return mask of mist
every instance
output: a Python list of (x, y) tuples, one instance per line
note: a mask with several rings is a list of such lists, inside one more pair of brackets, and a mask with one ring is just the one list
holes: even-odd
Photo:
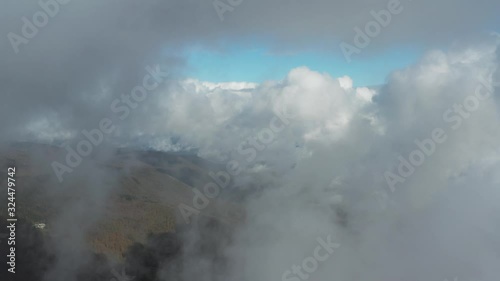
[[(382, 53), (409, 47), (421, 50), (418, 60), (403, 68), (392, 70), (381, 85), (356, 87), (354, 76), (335, 76), (306, 65), (291, 68), (285, 77), (260, 81), (204, 81), (194, 76), (187, 51), (194, 47), (229, 56), (230, 51), (266, 47), (271, 56), (311, 52), (334, 57), (346, 56), (339, 44), (356, 42), (356, 27), (363, 27), (377, 11), (388, 8), (389, 1), (228, 1), (225, 6), (208, 1), (31, 1), (22, 3), (6, 0), (0, 13), (1, 52), (0, 152), (7, 168), (15, 164), (19, 216), (17, 260), (19, 273), (11, 280), (126, 280), (198, 280), (202, 281), (337, 280), (493, 280), (500, 275), (499, 201), (500, 165), (499, 67), (498, 1), (400, 1), (401, 12), (391, 16), (390, 22), (354, 59), (368, 61)], [(51, 10), (44, 26), (29, 27), (37, 12)], [(44, 221), (48, 226), (46, 230), (33, 229), (33, 223)], [(2, 238), (2, 252), (10, 250)], [(2, 268), (2, 276), (13, 277)]]

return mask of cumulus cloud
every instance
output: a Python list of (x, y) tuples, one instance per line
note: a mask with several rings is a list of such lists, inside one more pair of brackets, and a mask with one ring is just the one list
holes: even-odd
[[(286, 269), (311, 255), (316, 238), (332, 233), (342, 245), (325, 266), (320, 266), (311, 278), (326, 279), (334, 277), (340, 280), (443, 280), (449, 276), (459, 276), (463, 279), (495, 280), (499, 270), (493, 264), (498, 261), (498, 241), (492, 240), (491, 233), (498, 231), (497, 217), (498, 209), (493, 202), (500, 195), (494, 186), (498, 184), (498, 162), (490, 160), (498, 156), (498, 83), (492, 85), (492, 78), (497, 76), (498, 58), (498, 44), (493, 44), (489, 48), (469, 49), (447, 53), (439, 51), (430, 52), (416, 65), (394, 73), (376, 95), (372, 104), (357, 108), (342, 102), (336, 109), (343, 109), (351, 113), (345, 122), (339, 111), (322, 111), (321, 105), (315, 113), (322, 120), (332, 119), (346, 127), (338, 132), (337, 138), (328, 138), (329, 134), (318, 134), (322, 139), (309, 138), (304, 130), (298, 137), (310, 153), (300, 155), (296, 169), (249, 203), (249, 222), (239, 234), (239, 241), (232, 250), (248, 264), (242, 276), (256, 280), (279, 279)], [(394, 168), (398, 163), (397, 155), (407, 156), (415, 147), (414, 139), (429, 138), (434, 128), (444, 128), (449, 138), (393, 193), (387, 191), (387, 183), (383, 178), (384, 170)], [(455, 130), (451, 127), (458, 124), (442, 118), (445, 112), (474, 94), (482, 76), (486, 87), (494, 92), (490, 98), (481, 101), (477, 108)], [(302, 93), (305, 97), (330, 79), (316, 74), (311, 77), (301, 76), (310, 88)], [(345, 212), (346, 225), (339, 223), (338, 207)], [(305, 122), (292, 122), (291, 128), (304, 126)], [(379, 200), (391, 208), (380, 209)], [(312, 116), (305, 113), (299, 120), (307, 120)], [(328, 99), (321, 95), (322, 100), (328, 105)], [(385, 197), (375, 196), (381, 190)], [(317, 126), (325, 130), (329, 126)]]
[[(221, 89), (209, 89), (195, 94), (183, 93), (182, 98), (192, 99), (181, 112), (191, 112), (190, 116), (170, 119), (199, 125), (204, 128), (187, 134), (179, 131), (182, 126), (171, 126), (180, 135), (191, 135), (184, 140), (223, 153), (234, 151), (228, 159), (238, 159), (237, 146), (246, 138), (266, 127), (276, 105), (283, 106), (293, 117), (286, 129), (275, 136), (274, 142), (255, 156), (260, 169), (247, 169), (254, 176), (237, 178), (248, 185), (258, 177), (268, 183), (263, 192), (247, 201), (248, 221), (236, 234), (234, 243), (227, 253), (233, 259), (244, 263), (245, 267), (228, 273), (231, 278), (262, 280), (280, 279), (285, 271), (295, 264), (300, 264), (314, 249), (317, 238), (332, 234), (342, 246), (314, 273), (314, 279), (337, 278), (341, 280), (399, 280), (407, 278), (414, 280), (442, 280), (456, 276), (464, 279), (494, 280), (498, 274), (498, 240), (491, 235), (498, 231), (498, 206), (494, 203), (500, 194), (494, 187), (498, 184), (498, 142), (499, 138), (498, 93), (498, 44), (495, 37), (489, 47), (463, 48), (448, 52), (431, 51), (413, 66), (393, 73), (381, 89), (352, 88), (348, 77), (336, 78), (304, 68), (293, 69), (283, 81), (267, 82), (250, 89), (244, 96), (227, 89), (221, 97)], [(398, 155), (406, 157), (417, 148), (415, 141), (430, 138), (435, 128), (442, 128), (447, 137), (412, 175), (391, 192), (383, 174), (398, 167)], [(477, 107), (465, 104), (476, 92), (480, 84), (482, 94), (492, 92), (488, 98), (478, 100)], [(197, 108), (200, 99), (205, 99), (203, 112)], [(219, 98), (234, 104), (230, 111)], [(468, 114), (461, 116), (458, 105)], [(273, 177), (271, 171), (282, 171)]]

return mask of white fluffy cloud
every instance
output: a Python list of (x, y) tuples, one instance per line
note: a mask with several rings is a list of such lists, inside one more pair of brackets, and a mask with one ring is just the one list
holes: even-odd
[[(312, 275), (311, 280), (442, 280), (458, 276), (463, 280), (494, 280), (499, 274), (500, 241), (498, 237), (500, 209), (498, 202), (500, 126), (498, 111), (498, 85), (493, 81), (498, 75), (498, 43), (447, 52), (431, 51), (412, 67), (394, 72), (381, 89), (353, 88), (349, 77), (334, 78), (303, 67), (292, 70), (283, 81), (272, 81), (249, 87), (234, 84), (211, 86), (198, 81), (184, 81), (176, 93), (169, 95), (166, 114), (169, 130), (186, 137), (184, 141), (193, 143), (217, 155), (229, 156), (226, 160), (240, 157), (236, 151), (241, 142), (267, 127), (277, 108), (293, 116), (285, 130), (275, 135), (274, 142), (257, 153), (252, 177), (239, 177), (250, 182), (266, 179), (268, 184), (262, 194), (248, 201), (248, 219), (228, 253), (235, 261), (244, 261), (246, 269), (231, 273), (230, 278), (258, 280), (281, 280), (283, 272), (312, 254), (317, 238), (333, 234), (341, 247)], [(391, 193), (384, 178), (384, 172), (397, 170), (399, 154), (405, 158), (418, 147), (414, 141), (431, 138), (435, 128), (441, 128), (447, 137), (423, 163)], [(471, 104), (478, 85), (493, 92), (490, 97)], [(280, 171), (279, 176), (273, 177), (272, 171)]]

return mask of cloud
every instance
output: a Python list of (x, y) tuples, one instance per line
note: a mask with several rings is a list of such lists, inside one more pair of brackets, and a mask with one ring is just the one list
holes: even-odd
[[(441, 279), (448, 274), (493, 281), (499, 270), (493, 264), (498, 261), (498, 241), (490, 235), (498, 230), (496, 222), (498, 209), (493, 202), (500, 194), (493, 187), (498, 184), (498, 162), (491, 158), (498, 159), (498, 82), (494, 88), (490, 79), (496, 76), (498, 65), (498, 45), (494, 44), (488, 48), (468, 49), (446, 53), (438, 51), (428, 53), (420, 62), (410, 68), (395, 72), (374, 98), (373, 104), (358, 108), (348, 107), (352, 117), (338, 138), (328, 138), (329, 134), (318, 134), (321, 139), (307, 138), (308, 134), (299, 134), (293, 141), (301, 140), (310, 153), (297, 155), (298, 166), (248, 204), (249, 221), (240, 232), (234, 247), (230, 252), (245, 262), (247, 270), (242, 273), (243, 277), (265, 280), (279, 279), (281, 273), (291, 265), (297, 264), (308, 255), (317, 236), (333, 233), (342, 245), (328, 263), (314, 272), (314, 279), (337, 278), (341, 280), (400, 280), (406, 278), (417, 280)], [(387, 190), (386, 182), (380, 178), (385, 168), (397, 164), (396, 155), (410, 152), (415, 140), (425, 138), (435, 127), (447, 128), (449, 140), (428, 160), (393, 194), (388, 194), (393, 208), (380, 211), (374, 191)], [(480, 77), (484, 77), (488, 87), (494, 90), (491, 99), (484, 101), (456, 131), (450, 130), (442, 116), (446, 110), (473, 93)], [(303, 71), (295, 80), (310, 87), (302, 95), (308, 96), (329, 80), (317, 74), (309, 78)], [(321, 105), (316, 112), (321, 120), (338, 120), (342, 118), (337, 111), (322, 111)], [(292, 122), (290, 131), (302, 126), (307, 122)], [(322, 96), (322, 100), (328, 105), (328, 99)], [(305, 114), (300, 120), (311, 116)], [(341, 103), (341, 109), (348, 104)]]
[[(10, 31), (21, 36), (23, 31), (23, 16), (29, 20), (46, 6), (34, 2), (26, 3), (7, 1), (1, 15), (0, 33), (5, 35), (0, 42), (2, 51), (0, 61), (4, 69), (1, 75), (2, 95), (12, 106), (2, 103), (0, 120), (4, 133), (2, 139), (18, 139), (24, 137), (21, 130), (51, 116), (47, 122), (58, 123), (61, 128), (69, 128), (70, 134), (91, 126), (109, 112), (108, 102), (126, 92), (144, 75), (143, 70), (146, 65), (160, 64), (169, 70), (174, 77), (182, 77), (186, 66), (184, 56), (185, 47), (199, 45), (207, 48), (224, 50), (229, 42), (252, 45), (256, 42), (253, 38), (283, 52), (317, 49), (321, 46), (327, 51), (338, 52), (338, 42), (352, 39), (354, 27), (370, 20), (370, 10), (382, 9), (387, 5), (387, 1), (352, 1), (348, 3), (322, 0), (304, 2), (260, 1), (245, 1), (221, 22), (211, 2), (184, 1), (151, 1), (138, 3), (131, 1), (69, 1), (65, 4), (58, 4), (59, 9), (28, 43), (19, 45), (20, 52), (16, 55), (7, 36)], [(403, 44), (420, 45), (430, 41), (439, 44), (484, 31), (496, 16), (493, 11), (498, 10), (498, 1), (484, 1), (471, 3), (447, 1), (436, 3), (430, 1), (402, 2), (406, 10), (385, 31), (369, 49), (388, 49)], [(60, 3), (46, 0), (42, 3)]]
[[(342, 246), (328, 261), (328, 265), (319, 267), (314, 276), (319, 279), (334, 275), (341, 279), (376, 280), (411, 278), (418, 280), (440, 279), (450, 274), (492, 281), (497, 274), (498, 241), (492, 234), (498, 231), (495, 199), (500, 195), (494, 187), (498, 184), (498, 104), (498, 37), (492, 37), (489, 43), (443, 51), (430, 51), (416, 64), (391, 74), (386, 84), (377, 89), (353, 88), (348, 77), (335, 78), (304, 67), (293, 69), (282, 81), (270, 81), (249, 87), (242, 83), (215, 85), (195, 80), (183, 80), (161, 95), (163, 102), (158, 104), (162, 125), (145, 124), (142, 129), (151, 133), (179, 136), (179, 142), (198, 148), (201, 156), (218, 161), (238, 160), (247, 169), (236, 178), (233, 189), (259, 185), (263, 186), (246, 200), (248, 220), (235, 235), (233, 243), (226, 253), (235, 263), (244, 262), (246, 268), (227, 272), (228, 280), (251, 278), (258, 280), (280, 279), (283, 272), (310, 255), (317, 237), (333, 234)], [(415, 140), (427, 139), (435, 128), (443, 128), (448, 139), (392, 194), (384, 178), (384, 171), (397, 167), (399, 155), (406, 155), (415, 149)], [(268, 125), (277, 107), (290, 115), (290, 122), (262, 151), (255, 147), (256, 156), (251, 162), (237, 150), (240, 145), (253, 146), (247, 141)], [(459, 113), (454, 110), (476, 91), (478, 84), (491, 91), (491, 97), (484, 100), (454, 129)], [(452, 121), (442, 116), (450, 110), (456, 118)], [(381, 203), (391, 208), (381, 208)]]
[[(498, 204), (499, 144), (498, 87), (492, 84), (498, 80), (498, 35), (477, 39), (474, 34), (487, 28), (496, 18), (500, 2), (496, 1), (416, 1), (404, 3), (404, 10), (369, 47), (370, 51), (404, 44), (438, 45), (458, 37), (469, 43), (445, 50), (429, 51), (417, 64), (394, 72), (380, 88), (354, 88), (350, 77), (337, 78), (303, 67), (292, 69), (284, 79), (256, 84), (243, 82), (215, 83), (185, 79), (184, 47), (199, 44), (207, 48), (224, 49), (228, 41), (249, 42), (257, 36), (282, 52), (321, 48), (338, 51), (338, 42), (352, 39), (354, 27), (370, 20), (370, 11), (384, 8), (387, 1), (245, 1), (221, 22), (210, 1), (145, 1), (71, 1), (28, 43), (21, 45), (19, 54), (15, 54), (6, 36), (2, 42), (0, 82), (3, 101), (0, 105), (1, 141), (30, 140), (50, 142), (78, 141), (81, 129), (94, 129), (101, 119), (113, 114), (108, 105), (142, 81), (145, 66), (160, 64), (173, 75), (122, 123), (100, 151), (105, 159), (116, 145), (142, 146), (171, 149), (196, 148), (200, 156), (220, 162), (236, 158), (248, 172), (235, 179), (235, 187), (262, 186), (242, 203), (247, 207), (248, 221), (236, 233), (226, 255), (246, 268), (233, 267), (225, 272), (228, 280), (279, 280), (283, 272), (309, 255), (319, 237), (334, 235), (342, 247), (314, 273), (314, 277), (364, 280), (439, 279), (449, 275), (494, 280), (498, 277)], [(415, 140), (425, 138), (438, 126), (447, 129), (448, 140), (405, 182), (382, 200), (390, 209), (380, 209), (375, 192), (388, 192), (384, 172), (397, 166), (399, 157), (415, 149)], [(74, 222), (66, 233), (75, 234), (79, 229), (73, 218), (81, 218), (88, 227), (94, 218), (84, 215), (88, 201), (97, 201), (100, 208), (108, 190), (99, 190), (109, 176), (100, 174), (90, 161), (69, 181), (90, 188), (83, 193), (84, 199), (60, 217), (61, 225)], [(462, 117), (459, 129), (453, 130), (443, 114), (472, 95), (481, 78), (493, 95), (468, 117)], [(23, 16), (34, 14), (39, 8), (36, 4), (7, 1), (1, 13), (0, 34), (21, 33)], [(254, 146), (250, 142), (275, 117), (276, 111), (289, 114), (285, 128), (262, 150), (254, 147), (255, 157), (252, 161), (237, 149), (243, 144), (247, 148)], [(69, 254), (67, 249), (59, 249), (62, 254)], [(86, 181), (87, 175), (99, 175)]]
[[(313, 274), (316, 279), (335, 277), (340, 279), (379, 280), (411, 278), (415, 280), (443, 279), (448, 275), (492, 281), (498, 274), (498, 240), (492, 234), (497, 232), (498, 206), (494, 203), (500, 195), (497, 190), (499, 125), (498, 106), (498, 83), (493, 81), (498, 74), (498, 44), (493, 37), (493, 44), (447, 51), (430, 51), (415, 65), (393, 73), (381, 89), (352, 88), (347, 77), (335, 78), (304, 68), (293, 69), (283, 81), (266, 82), (242, 94), (236, 94), (232, 90), (210, 89), (192, 94), (184, 92), (180, 97), (194, 101), (180, 103), (185, 107), (180, 112), (191, 112), (188, 117), (169, 119), (184, 122), (174, 130), (180, 135), (190, 135), (185, 141), (196, 142), (221, 155), (234, 150), (242, 139), (265, 126), (275, 105), (283, 105), (293, 116), (289, 126), (275, 138), (275, 142), (257, 155), (258, 170), (249, 169), (251, 176), (241, 175), (237, 180), (241, 186), (264, 180), (266, 188), (246, 201), (248, 220), (236, 234), (227, 254), (236, 263), (244, 263), (246, 268), (229, 271), (228, 279), (279, 280), (282, 273), (308, 256), (318, 237), (332, 234), (341, 246), (333, 256)], [(391, 194), (383, 177), (384, 171), (397, 165), (397, 157), (411, 152), (415, 146), (414, 140), (427, 138), (435, 128), (444, 128), (449, 139), (409, 178)], [(473, 94), (480, 83), (492, 92), (491, 98), (484, 100), (456, 130), (452, 128), (455, 123), (443, 118), (443, 114)], [(192, 128), (196, 124), (204, 129), (180, 132), (184, 126)], [(387, 194), (381, 200), (389, 209), (381, 208), (378, 192)], [(203, 110), (199, 110), (199, 99), (205, 100)], [(234, 105), (230, 110), (221, 99)], [(228, 159), (239, 158), (234, 151)]]

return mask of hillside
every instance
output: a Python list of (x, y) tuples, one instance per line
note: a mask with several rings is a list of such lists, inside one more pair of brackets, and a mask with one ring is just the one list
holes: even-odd
[[(175, 231), (177, 224), (184, 224), (178, 213), (178, 204), (183, 203), (191, 206), (193, 195), (191, 189), (209, 181), (208, 172), (210, 163), (195, 156), (190, 156), (151, 151), (118, 150), (105, 161), (92, 161), (103, 176), (98, 181), (92, 176), (86, 176), (60, 184), (55, 180), (49, 164), (66, 153), (59, 147), (37, 144), (17, 144), (12, 146), (7, 155), (7, 166), (16, 166), (16, 206), (17, 216), (33, 224), (39, 222), (46, 223), (45, 232), (50, 233), (55, 223), (64, 215), (65, 207), (77, 205), (86, 210), (100, 209), (99, 215), (89, 228), (87, 240), (95, 252), (120, 257), (129, 246), (136, 242), (144, 242), (149, 235)], [(216, 199), (211, 200), (211, 205), (200, 213), (201, 217), (213, 218), (223, 223), (234, 224), (243, 218), (243, 212), (238, 205)], [(102, 189), (106, 196), (105, 202), (93, 202), (91, 192)], [(0, 208), (2, 214), (7, 213), (3, 204)], [(103, 186), (96, 187), (95, 182)], [(68, 185), (63, 188), (59, 185)]]

